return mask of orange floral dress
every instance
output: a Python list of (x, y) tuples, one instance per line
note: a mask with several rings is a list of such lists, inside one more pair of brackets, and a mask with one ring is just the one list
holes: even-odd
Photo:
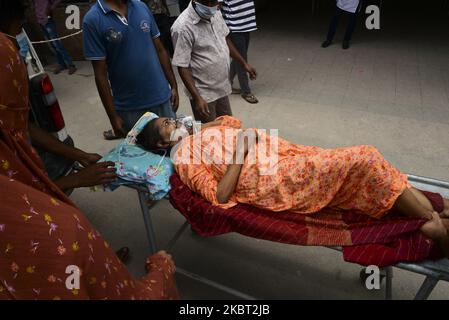
[[(180, 144), (174, 155), (175, 169), (184, 183), (191, 189), (213, 204), (225, 208), (234, 207), (238, 202), (277, 212), (282, 211), (290, 211), (302, 214), (313, 214), (326, 207), (354, 211), (374, 217), (380, 218), (393, 206), (396, 200), (408, 186), (407, 176), (388, 163), (374, 147), (366, 145), (333, 149), (326, 149), (310, 146), (296, 145), (280, 138), (268, 135), (259, 130), (256, 150), (260, 145), (261, 141), (265, 141), (265, 149), (269, 150), (269, 145), (277, 143), (277, 159), (271, 166), (276, 169), (267, 174), (267, 163), (256, 153), (256, 161), (252, 161), (246, 156), (235, 191), (228, 203), (219, 205), (216, 197), (217, 187), (226, 172), (228, 166), (224, 160), (232, 158), (235, 148), (236, 137), (241, 127), (240, 121), (229, 116), (221, 117), (223, 125), (203, 129), (198, 133), (185, 138)], [(234, 143), (223, 143), (226, 139), (217, 138), (217, 131), (224, 137), (229, 137)], [(190, 156), (191, 161), (185, 161)]]

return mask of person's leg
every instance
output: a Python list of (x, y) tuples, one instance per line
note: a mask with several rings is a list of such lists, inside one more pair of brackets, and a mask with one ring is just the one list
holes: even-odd
[(410, 190), (422, 206), (424, 206), (426, 209), (434, 211), (434, 209), (431, 202), (429, 200), (421, 191), (417, 189), (412, 187)]
[(347, 49), (349, 48), (349, 44), (356, 25), (357, 17), (357, 13), (348, 13), (349, 15), (349, 19), (347, 28), (345, 34), (343, 42), (343, 49)]
[[(51, 46), (55, 52), (58, 63), (58, 67), (55, 71), (55, 73), (59, 73), (62, 69), (63, 70), (67, 68), (65, 61), (56, 48), (53, 42), (49, 42)], [(41, 26), (44, 36), (46, 40), (50, 40), (53, 39), (52, 32), (52, 27), (51, 23), (47, 23), (45, 26)]]
[[(409, 189), (421, 205), (421, 206), (425, 207), (425, 209), (432, 211), (434, 211), (432, 204), (429, 200), (421, 191), (413, 187)], [(444, 218), (445, 221), (442, 222), (446, 223), (444, 224), (449, 226), (449, 220), (446, 219), (449, 218), (449, 200), (444, 198), (443, 197), (444, 208), (440, 215), (441, 218)]]
[[(230, 65), (230, 77), (229, 75), (231, 85), (233, 88), (233, 83), (236, 75), (237, 75), (237, 64), (238, 64), (233, 58)], [(235, 46), (238, 41), (238, 35), (236, 34), (231, 32), (229, 36), (229, 37), (234, 44)], [(233, 89), (233, 93), (241, 93), (241, 89), (239, 90), (235, 90)]]
[[(56, 51), (59, 65), (64, 69), (69, 68), (70, 73), (76, 72), (72, 59), (60, 40), (57, 41), (52, 41), (51, 44)], [(53, 19), (49, 18), (45, 28), (50, 39), (55, 39), (59, 37), (56, 29), (56, 25)]]
[(444, 209), (442, 213), (441, 212), (441, 216), (445, 218), (449, 218), (449, 199), (443, 199), (444, 203)]
[(215, 120), (217, 116), (216, 111), (216, 109), (217, 101), (210, 102), (208, 105), (210, 113), (208, 117), (206, 117), (200, 114), (197, 110), (194, 100), (190, 100), (191, 105), (193, 114), (194, 114), (195, 120), (199, 121), (202, 123), (207, 123)]
[[(248, 33), (231, 33), (230, 38), (233, 43), (238, 51), (246, 62), (248, 58), (247, 53), (248, 44), (247, 46), (247, 37)], [(237, 74), (241, 90), (242, 95), (246, 95), (251, 93), (251, 90), (249, 86), (249, 81), (247, 73), (241, 64), (235, 62), (235, 67)]]
[[(432, 205), (426, 201), (423, 201), (422, 197), (418, 194), (418, 190), (415, 190), (407, 188), (398, 198), (395, 204), (395, 208), (404, 214), (411, 217), (415, 218), (431, 220), (434, 211)], [(424, 199), (426, 197), (423, 195)]]
[(216, 101), (216, 117), (214, 118), (226, 115), (232, 116), (232, 112), (230, 104), (229, 97), (227, 96), (222, 98), (221, 98)]
[(176, 119), (176, 114), (173, 110), (170, 99), (160, 105), (152, 108), (149, 111), (154, 113), (158, 115), (160, 117), (164, 117)]
[(233, 84), (235, 77), (237, 73), (236, 68), (236, 62), (232, 59), (230, 66), (230, 73), (229, 77), (231, 85), (233, 89), (233, 93), (241, 93), (241, 89), (236, 89), (235, 91)]
[(331, 44), (334, 38), (337, 29), (338, 23), (343, 12), (344, 11), (337, 7), (336, 6), (336, 11), (333, 17), (329, 26), (328, 33), (325, 42), (323, 42), (322, 46), (325, 47), (326, 47)]
[(128, 111), (117, 111), (118, 114), (122, 119), (124, 123), (123, 126), (125, 132), (127, 133), (133, 128), (136, 123), (142, 116), (145, 113), (150, 110), (145, 109), (144, 110)]
[(406, 189), (398, 198), (394, 206), (398, 210), (403, 214), (410, 217), (427, 220), (427, 221), (420, 229), (422, 233), (436, 242), (447, 257), (449, 257), (449, 238), (448, 231), (443, 221), (430, 204), (430, 209), (427, 201), (423, 201), (421, 196), (417, 191), (419, 190)]

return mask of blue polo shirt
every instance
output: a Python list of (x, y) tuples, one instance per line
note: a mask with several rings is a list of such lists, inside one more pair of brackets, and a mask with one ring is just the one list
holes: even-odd
[(97, 0), (96, 4), (92, 6), (85, 16), (83, 22), (84, 52), (87, 60), (106, 60), (108, 69), (108, 75), (112, 91), (115, 108), (119, 111), (132, 111), (152, 108), (166, 102), (171, 98), (171, 91), (159, 60), (153, 39), (159, 37), (160, 33), (150, 9), (143, 2), (136, 0), (128, 0), (128, 20), (122, 17), (114, 11), (102, 0)]

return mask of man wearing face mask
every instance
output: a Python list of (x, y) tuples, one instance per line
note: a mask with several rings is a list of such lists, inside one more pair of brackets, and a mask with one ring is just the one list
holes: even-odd
[(204, 123), (212, 121), (222, 115), (232, 115), (229, 99), (232, 89), (229, 79), (230, 63), (230, 56), (247, 71), (252, 81), (257, 78), (256, 70), (246, 62), (228, 38), (229, 30), (218, 8), (218, 0), (194, 0), (175, 22), (171, 30), (175, 51), (172, 63), (176, 66), (187, 90), (187, 94), (190, 98), (192, 109), (196, 119)]

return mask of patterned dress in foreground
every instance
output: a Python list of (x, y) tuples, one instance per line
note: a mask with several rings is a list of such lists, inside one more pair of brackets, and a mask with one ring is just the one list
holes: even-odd
[[(0, 33), (0, 238), (0, 299), (173, 299), (178, 297), (174, 279), (174, 273), (165, 257), (158, 255), (151, 256), (145, 263), (148, 274), (139, 280), (133, 278), (98, 232), (94, 229), (86, 218), (48, 177), (41, 161), (29, 142), (27, 130), (28, 109), (28, 81), (25, 67), (12, 42)], [(79, 278), (79, 286), (75, 279)]]

